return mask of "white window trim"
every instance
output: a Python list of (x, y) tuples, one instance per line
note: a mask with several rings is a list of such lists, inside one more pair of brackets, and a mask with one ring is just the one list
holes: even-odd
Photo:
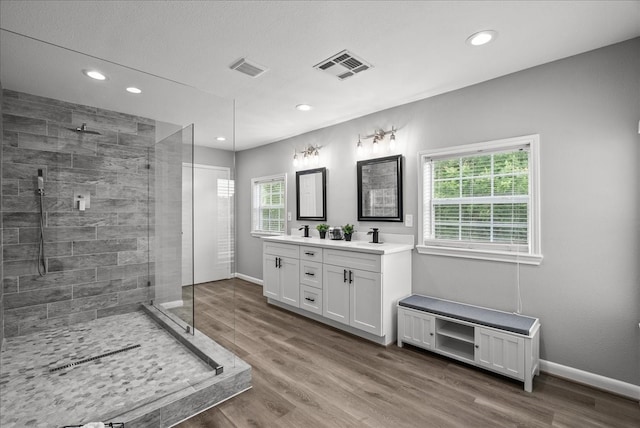
[[(252, 178), (251, 181), (251, 209), (250, 222), (251, 236), (256, 237), (285, 235), (288, 228), (288, 218), (287, 214), (288, 210), (287, 203), (288, 203), (287, 192), (287, 173), (281, 173), (268, 176)], [(255, 225), (254, 220), (254, 202), (256, 197), (255, 192), (255, 188), (257, 183), (269, 181), (275, 181), (281, 179), (284, 181), (284, 210), (285, 214), (284, 223), (284, 231), (280, 233), (260, 231), (254, 229)]]
[[(436, 149), (432, 149), (418, 152), (417, 158), (419, 179), (418, 184), (419, 215), (418, 230), (419, 244), (415, 247), (419, 254), (423, 254), (505, 262), (535, 265), (540, 265), (543, 258), (541, 244), (540, 188), (539, 159), (539, 134), (530, 135), (479, 143)], [(472, 244), (460, 242), (450, 245), (443, 241), (434, 246), (423, 242), (424, 230), (423, 162), (425, 157), (433, 157), (462, 156), (466, 154), (512, 148), (521, 145), (529, 145), (529, 159), (530, 213), (531, 217), (529, 249), (522, 251), (516, 246), (510, 249), (491, 249), (481, 244)]]

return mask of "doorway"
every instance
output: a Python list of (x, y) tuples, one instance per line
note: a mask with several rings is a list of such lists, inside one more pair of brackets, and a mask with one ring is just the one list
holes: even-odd
[(183, 232), (182, 237), (183, 254), (192, 255), (193, 260), (189, 257), (183, 257), (182, 286), (196, 284), (230, 278), (230, 271), (232, 254), (231, 229), (231, 202), (228, 191), (230, 176), (230, 168), (197, 164), (183, 163), (182, 172), (182, 190), (183, 194), (182, 219)]

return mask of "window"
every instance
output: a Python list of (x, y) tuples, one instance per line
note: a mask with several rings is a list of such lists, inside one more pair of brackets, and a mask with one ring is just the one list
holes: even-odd
[(272, 176), (256, 178), (252, 179), (252, 234), (264, 235), (267, 234), (284, 234), (286, 226), (286, 173)]
[(420, 152), (419, 157), (421, 176), (421, 241), (417, 247), (420, 253), (534, 264), (541, 263), (538, 169), (538, 135), (496, 141)]

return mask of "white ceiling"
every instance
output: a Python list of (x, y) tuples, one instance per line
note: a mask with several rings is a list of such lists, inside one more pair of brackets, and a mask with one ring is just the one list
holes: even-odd
[[(132, 113), (184, 126), (195, 121), (196, 144), (228, 148), (230, 143), (214, 142), (217, 135), (225, 135), (233, 142), (235, 102), (235, 149), (240, 150), (276, 141), (401, 104), (421, 99), (614, 43), (640, 36), (640, 1), (130, 1), (0, 1), (0, 78), (5, 88)], [(314, 69), (313, 65), (345, 49), (373, 64), (373, 68), (343, 81)], [(229, 69), (229, 65), (243, 56), (269, 69), (256, 79)], [(499, 32), (496, 42), (475, 49), (464, 42), (470, 34), (488, 28)], [(102, 68), (110, 79), (99, 84), (86, 79), (79, 71), (90, 66)], [(135, 97), (123, 92), (122, 87), (132, 84), (142, 87), (143, 95)], [(309, 112), (296, 111), (295, 104), (308, 103), (315, 107)]]

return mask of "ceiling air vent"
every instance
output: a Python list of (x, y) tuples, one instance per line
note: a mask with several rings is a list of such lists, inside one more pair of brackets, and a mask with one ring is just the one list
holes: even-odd
[(314, 66), (314, 68), (327, 72), (337, 77), (338, 79), (343, 80), (368, 69), (373, 67), (371, 64), (365, 61), (346, 50), (340, 52)]
[(229, 67), (233, 70), (236, 70), (251, 77), (256, 77), (262, 74), (267, 71), (267, 68), (259, 65), (254, 62), (250, 62), (245, 58), (241, 58), (234, 63)]

